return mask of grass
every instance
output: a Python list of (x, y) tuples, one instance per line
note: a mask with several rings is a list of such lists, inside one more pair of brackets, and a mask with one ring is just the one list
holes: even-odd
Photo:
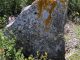
[(77, 38), (80, 39), (80, 25), (75, 25), (75, 28), (74, 28), (76, 35)]
[(77, 52), (69, 57), (69, 60), (80, 60), (80, 50), (77, 51)]
[(71, 38), (69, 35), (64, 35), (65, 41), (69, 41)]

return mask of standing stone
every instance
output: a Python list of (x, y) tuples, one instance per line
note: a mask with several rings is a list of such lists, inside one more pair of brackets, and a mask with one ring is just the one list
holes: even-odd
[(23, 48), (23, 52), (25, 56), (30, 56), (28, 55), (33, 54), (35, 56), (36, 56), (36, 52), (39, 51), (42, 55), (45, 52), (49, 53), (48, 54), (48, 58), (56, 60), (65, 60), (64, 56), (65, 50), (65, 43), (63, 38), (64, 28), (65, 23), (66, 11), (67, 11), (66, 8), (67, 7), (66, 2), (65, 0), (37, 0), (33, 2), (32, 5), (29, 6), (24, 8), (20, 14), (16, 19), (12, 25), (8, 27), (7, 26), (8, 31), (12, 31), (14, 35), (15, 35), (17, 39), (16, 44), (16, 48), (24, 47)]

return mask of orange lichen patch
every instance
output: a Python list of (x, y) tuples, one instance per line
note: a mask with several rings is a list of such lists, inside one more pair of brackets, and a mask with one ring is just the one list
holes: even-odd
[(49, 0), (49, 2), (53, 4), (53, 3), (57, 1), (55, 0)]
[(47, 16), (49, 17), (44, 21), (44, 23), (46, 27), (45, 31), (47, 32), (51, 23), (51, 15)]
[(42, 0), (39, 0), (38, 3), (38, 10), (39, 12), (38, 17), (41, 16), (42, 8), (43, 8), (42, 5), (43, 4)]
[[(39, 15), (38, 13), (38, 18), (41, 17), (42, 13), (42, 12), (44, 9), (48, 11), (49, 12), (49, 16), (48, 17), (44, 22), (46, 28), (48, 28), (50, 26), (51, 22), (51, 13), (52, 13), (54, 9), (57, 4), (56, 0), (37, 0), (38, 2), (38, 9)], [(50, 5), (50, 9), (48, 8)]]
[(38, 17), (40, 17), (42, 13), (43, 10), (47, 8), (48, 5), (53, 4), (57, 1), (54, 0), (37, 0), (38, 2), (38, 13), (39, 11)]
[(60, 0), (61, 3), (65, 4), (65, 0)]
[(52, 8), (48, 9), (49, 15), (48, 17), (44, 22), (45, 25), (48, 29), (49, 27), (50, 26), (52, 21), (51, 20), (51, 15), (57, 3), (55, 2), (51, 2), (51, 7)]
[(49, 15), (48, 17), (44, 22), (46, 26), (49, 26), (51, 22), (51, 16)]
[(64, 3), (66, 1), (64, 0), (60, 0), (60, 2)]
[(53, 11), (56, 5), (56, 3), (54, 3), (53, 5), (52, 3), (51, 9), (48, 9), (49, 14), (48, 18), (44, 21), (45, 26), (49, 26), (51, 22), (51, 14)]

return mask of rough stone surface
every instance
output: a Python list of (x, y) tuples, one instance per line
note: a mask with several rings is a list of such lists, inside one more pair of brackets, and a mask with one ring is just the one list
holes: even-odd
[[(64, 27), (65, 23), (66, 9), (65, 1), (63, 0), (42, 0), (42, 2), (45, 1), (51, 1), (54, 3), (49, 2), (47, 6), (42, 4), (42, 6), (39, 6), (39, 3), (42, 3), (37, 1), (33, 2), (33, 4), (29, 6), (24, 8), (23, 10), (13, 23), (11, 26), (7, 27), (7, 28), (9, 32), (13, 32), (13, 33), (16, 37), (17, 39), (16, 44), (16, 48), (24, 47), (23, 48), (23, 52), (25, 56), (30, 56), (28, 55), (33, 54), (35, 56), (37, 51), (39, 51), (42, 55), (45, 52), (49, 53), (48, 54), (48, 58), (56, 60), (64, 60), (65, 47), (63, 46), (65, 45), (63, 37)], [(55, 3), (55, 7), (54, 5)], [(52, 9), (53, 8), (55, 9)], [(40, 10), (41, 9), (43, 10)]]

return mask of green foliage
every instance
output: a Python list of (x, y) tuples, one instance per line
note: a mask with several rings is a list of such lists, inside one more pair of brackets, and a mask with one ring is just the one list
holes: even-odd
[(76, 35), (79, 40), (80, 38), (80, 25), (76, 25), (74, 30), (75, 30)]
[(75, 11), (79, 13), (80, 16), (80, 0), (69, 0), (69, 5), (70, 11)]
[(80, 60), (80, 50), (76, 51), (75, 53), (69, 57), (69, 60)]
[(0, 0), (0, 29), (4, 27), (5, 26), (7, 21), (8, 21), (8, 17), (11, 15), (17, 16), (20, 12), (21, 12), (22, 8), (32, 3), (34, 1), (32, 0)]
[(9, 39), (5, 36), (4, 35), (0, 29), (0, 60), (21, 60), (19, 59), (24, 60), (24, 57), (22, 53), (21, 55), (21, 49), (18, 51), (17, 52), (14, 46), (15, 46), (15, 38)]
[[(10, 39), (5, 36), (4, 35), (2, 30), (0, 30), (0, 60), (35, 60), (35, 56), (34, 58), (33, 55), (31, 55), (27, 58), (25, 58), (22, 52), (21, 52), (23, 48), (22, 48), (17, 51), (16, 51), (15, 47), (14, 47), (16, 43), (15, 44), (16, 40), (14, 36), (12, 39)], [(38, 50), (36, 54), (36, 59), (39, 60), (47, 60), (47, 56), (48, 56), (46, 51), (44, 54), (45, 55), (41, 55)], [(27, 53), (26, 52), (26, 54), (27, 54)]]
[(71, 21), (72, 21), (77, 24), (80, 24), (80, 0), (69, 0), (69, 4), (68, 7), (69, 5), (68, 10), (68, 15)]
[(15, 15), (19, 14), (22, 8), (27, 5), (31, 4), (33, 1), (34, 0), (0, 0), (1, 4), (0, 2), (0, 16), (7, 15)]
[(0, 29), (4, 27), (6, 24), (6, 16), (2, 17), (0, 17)]

